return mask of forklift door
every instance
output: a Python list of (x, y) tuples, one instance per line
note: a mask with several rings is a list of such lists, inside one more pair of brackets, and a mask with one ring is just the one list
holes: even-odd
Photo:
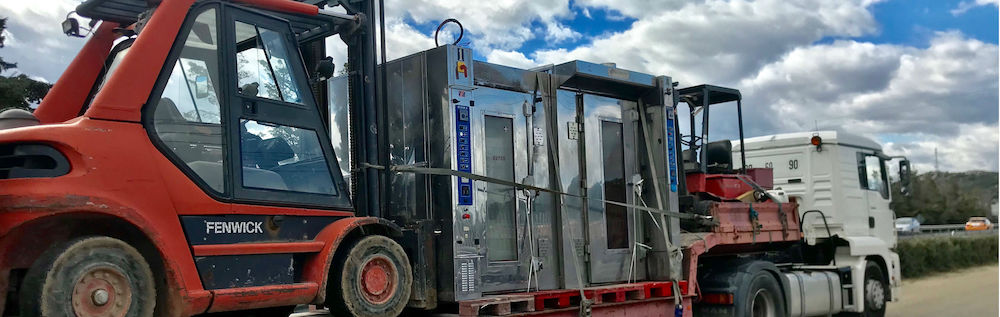
[[(152, 142), (211, 199), (204, 200), (186, 194), (175, 203), (203, 285), (207, 290), (297, 283), (301, 281), (302, 258), (290, 253), (261, 253), (250, 248), (232, 248), (234, 244), (246, 243), (311, 241), (326, 225), (353, 214), (342, 178), (337, 163), (314, 101), (292, 31), (287, 21), (227, 4), (207, 3), (191, 10), (168, 59), (146, 109), (146, 122)], [(226, 254), (206, 251), (211, 246), (226, 246)]]

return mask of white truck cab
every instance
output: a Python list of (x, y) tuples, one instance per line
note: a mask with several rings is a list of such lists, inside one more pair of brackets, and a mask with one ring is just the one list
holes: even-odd
[[(772, 168), (774, 177), (774, 187), (798, 203), (802, 222), (802, 228), (806, 244), (812, 246), (827, 243), (836, 248), (836, 254), (828, 265), (839, 268), (850, 267), (852, 285), (864, 285), (866, 262), (875, 262), (886, 273), (885, 280), (891, 289), (885, 295), (894, 301), (898, 298), (901, 279), (898, 255), (892, 251), (898, 238), (894, 229), (894, 212), (889, 208), (890, 196), (887, 162), (894, 158), (883, 154), (881, 145), (865, 137), (837, 131), (819, 131), (782, 134), (749, 138), (745, 140), (745, 154), (747, 168), (755, 167)], [(846, 311), (862, 311), (866, 295), (862, 288), (855, 287), (844, 292)], [(905, 189), (909, 172), (909, 163), (903, 159), (899, 164), (901, 179)], [(734, 154), (733, 162), (738, 166), (742, 158)], [(735, 145), (733, 153), (737, 153), (742, 145)]]

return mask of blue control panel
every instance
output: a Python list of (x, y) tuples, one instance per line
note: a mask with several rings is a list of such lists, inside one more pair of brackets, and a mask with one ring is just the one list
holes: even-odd
[[(471, 164), (471, 147), (470, 110), (468, 106), (464, 105), (455, 105), (456, 139), (456, 162), (458, 162), (458, 171), (472, 173)], [(458, 205), (473, 205), (473, 200), (472, 179), (458, 177)]]
[(677, 168), (677, 162), (675, 144), (675, 134), (674, 123), (675, 117), (674, 108), (668, 106), (666, 109), (667, 120), (666, 120), (668, 160), (669, 170), (669, 183), (671, 192), (677, 192), (678, 187)]

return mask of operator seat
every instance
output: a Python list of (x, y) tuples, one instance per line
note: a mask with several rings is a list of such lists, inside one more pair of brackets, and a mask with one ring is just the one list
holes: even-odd
[(39, 125), (40, 121), (33, 115), (33, 113), (23, 109), (12, 108), (0, 112), (0, 130), (10, 129), (22, 127)]
[(200, 161), (213, 162), (222, 162), (222, 154), (220, 150), (222, 146), (222, 132), (221, 125), (213, 123), (205, 123), (189, 120), (183, 116), (174, 102), (169, 98), (161, 98), (153, 116), (156, 133), (162, 142), (169, 147), (181, 158), (186, 162)]
[(730, 140), (721, 140), (708, 143), (705, 147), (706, 155), (706, 165), (708, 173), (717, 174), (730, 174), (734, 173), (733, 167), (732, 144)]
[(698, 161), (697, 152), (691, 149), (687, 149), (682, 151), (681, 155), (683, 164), (683, 170), (687, 173), (696, 172), (700, 172)]

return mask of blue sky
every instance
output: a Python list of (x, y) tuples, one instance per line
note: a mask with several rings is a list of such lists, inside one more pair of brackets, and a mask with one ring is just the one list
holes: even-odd
[[(457, 18), (465, 26), (466, 36), (461, 45), (472, 47), (478, 60), (525, 68), (579, 59), (597, 63), (614, 62), (620, 67), (655, 75), (669, 75), (683, 87), (709, 83), (741, 89), (744, 97), (744, 121), (748, 136), (801, 131), (834, 129), (864, 135), (883, 143), (888, 154), (909, 156), (919, 171), (932, 169), (934, 148), (939, 149), (942, 170), (998, 170), (998, 115), (998, 54), (998, 0), (439, 0), (386, 0), (388, 58), (403, 56), (433, 47), (433, 29), (445, 18)], [(23, 73), (48, 81), (55, 81), (85, 40), (62, 37), (58, 24), (80, 0), (41, 0), (37, 1), (0, 1), (0, 16), (8, 17), (7, 46), (0, 51), (5, 60), (18, 62), (19, 68), (4, 74)], [(713, 133), (719, 138), (736, 136), (734, 106), (713, 109)], [(343, 43), (330, 38), (327, 52), (337, 60), (344, 60)], [(448, 42), (455, 29), (447, 27), (441, 41)]]
[(982, 41), (997, 44), (998, 38), (998, 16), (996, 7), (984, 6), (973, 7), (962, 13), (951, 13), (959, 7), (961, 1), (917, 0), (895, 0), (875, 4), (871, 7), (875, 17), (881, 26), (881, 32), (876, 35), (860, 37), (858, 40), (880, 43), (905, 44), (920, 47), (926, 47), (935, 30), (957, 30), (969, 37)]

